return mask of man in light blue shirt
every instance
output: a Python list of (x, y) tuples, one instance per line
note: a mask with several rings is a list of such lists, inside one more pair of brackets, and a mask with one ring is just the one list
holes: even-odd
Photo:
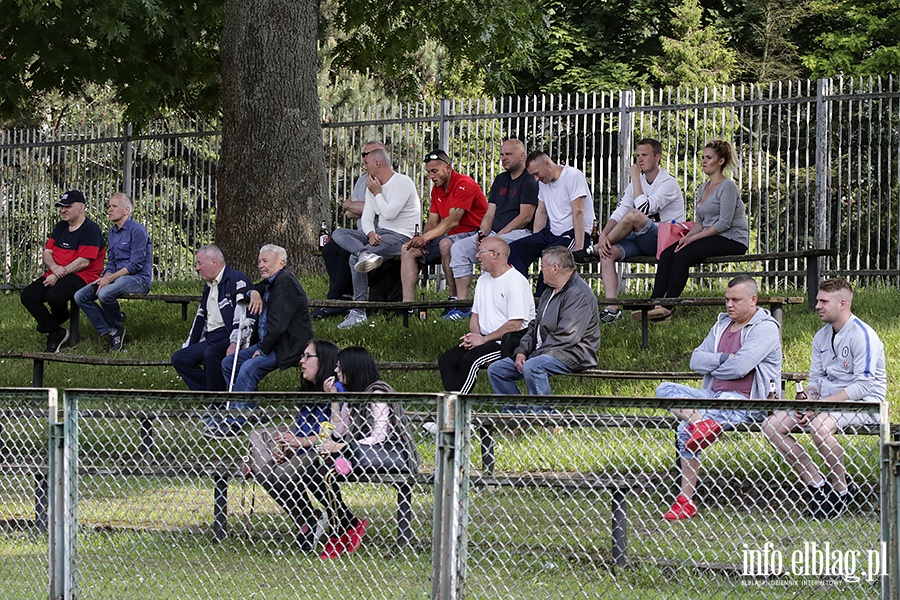
[(152, 279), (152, 246), (146, 228), (132, 219), (133, 200), (124, 193), (115, 193), (109, 198), (108, 215), (112, 225), (108, 233), (106, 266), (99, 278), (80, 289), (74, 296), (75, 301), (88, 318), (99, 335), (107, 337), (109, 349), (114, 351), (123, 350), (125, 330), (124, 324), (125, 316), (121, 311), (117, 298), (127, 293), (148, 293)]

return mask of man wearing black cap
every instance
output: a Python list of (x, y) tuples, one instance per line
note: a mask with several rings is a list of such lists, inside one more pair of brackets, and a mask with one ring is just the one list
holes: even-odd
[(48, 269), (43, 275), (24, 289), (21, 295), (21, 302), (36, 320), (38, 332), (48, 334), (46, 352), (57, 352), (70, 335), (62, 326), (69, 318), (68, 303), (87, 282), (97, 281), (103, 269), (106, 251), (105, 241), (98, 225), (85, 216), (85, 199), (80, 191), (73, 190), (65, 193), (55, 205), (60, 208), (61, 220), (54, 228), (46, 244), (42, 258)]

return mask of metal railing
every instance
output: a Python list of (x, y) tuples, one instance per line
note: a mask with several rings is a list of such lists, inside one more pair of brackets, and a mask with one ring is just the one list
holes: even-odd
[[(883, 78), (840, 78), (694, 89), (666, 89), (428, 102), (352, 108), (323, 115), (327, 189), (336, 226), (342, 223), (338, 203), (349, 196), (360, 169), (359, 151), (366, 139), (385, 140), (398, 170), (411, 176), (425, 199), (430, 187), (421, 163), (422, 154), (435, 145), (448, 149), (458, 170), (470, 174), (487, 189), (499, 169), (499, 146), (508, 135), (522, 138), (530, 149), (543, 148), (557, 161), (583, 169), (592, 187), (599, 220), (605, 220), (615, 207), (637, 139), (648, 136), (660, 139), (664, 148), (663, 164), (680, 180), (690, 207), (702, 177), (698, 155), (707, 140), (718, 137), (732, 141), (739, 155), (734, 175), (749, 210), (752, 229), (751, 252), (775, 252), (827, 247), (838, 250), (838, 259), (825, 270), (838, 274), (900, 283), (900, 207), (897, 195), (900, 152), (895, 123), (900, 110), (900, 91), (893, 77)], [(88, 127), (70, 131), (6, 130), (0, 139), (0, 266), (4, 284), (24, 284), (38, 273), (41, 247), (55, 217), (51, 201), (69, 187), (84, 189), (97, 219), (109, 194), (122, 188), (136, 198), (136, 218), (147, 224), (154, 242), (157, 277), (163, 281), (190, 277), (193, 249), (213, 239), (215, 223), (216, 175), (220, 137), (216, 122), (174, 121), (152, 123), (138, 136), (127, 126), (107, 131)], [(798, 285), (795, 278), (802, 265), (782, 270), (785, 284)]]
[[(336, 396), (285, 394), (234, 395), (106, 390), (67, 390), (58, 410), (54, 390), (0, 390), (3, 416), (0, 503), (0, 598), (245, 598), (254, 596), (402, 598), (607, 598), (788, 597), (897, 598), (898, 456), (886, 424), (852, 427), (837, 435), (853, 489), (840, 512), (814, 519), (807, 491), (760, 431), (761, 420), (739, 424), (704, 451), (694, 518), (672, 521), (660, 518), (676, 498), (680, 475), (673, 451), (674, 408), (794, 411), (796, 402), (565, 397), (531, 397), (525, 407), (512, 397), (405, 394), (380, 398), (403, 403), (419, 458), (416, 471), (364, 474), (340, 484), (343, 498), (354, 515), (370, 523), (358, 551), (324, 563), (319, 557), (324, 538), (311, 551), (298, 546), (295, 525), (260, 481), (243, 476), (250, 432), (293, 424), (300, 403), (333, 400)], [(210, 407), (211, 402), (252, 399), (260, 403), (241, 436), (211, 441), (201, 435), (205, 419), (238, 414)], [(879, 404), (814, 404), (803, 408), (850, 411), (882, 420)], [(370, 400), (361, 394), (339, 397), (353, 403)], [(804, 447), (812, 448), (808, 435), (794, 434)], [(292, 489), (304, 489), (301, 477)]]

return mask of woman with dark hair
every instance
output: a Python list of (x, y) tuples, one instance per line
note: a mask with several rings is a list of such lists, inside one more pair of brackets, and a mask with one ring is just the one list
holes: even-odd
[[(317, 442), (321, 423), (328, 421), (331, 413), (330, 402), (312, 404), (300, 404), (294, 427), (285, 426), (260, 429), (251, 432), (249, 439), (249, 454), (246, 475), (257, 481), (294, 521), (299, 541), (303, 544), (313, 537), (317, 517), (310, 507), (306, 491), (299, 480), (309, 464), (320, 461), (313, 449)], [(331, 341), (311, 340), (300, 360), (302, 379), (300, 392), (323, 392), (326, 380), (333, 376), (339, 350)]]
[[(705, 146), (702, 156), (702, 170), (709, 178), (697, 191), (694, 215), (695, 222), (690, 232), (684, 237), (664, 250), (660, 256), (652, 298), (677, 298), (686, 286), (690, 268), (708, 257), (743, 254), (748, 251), (750, 238), (749, 225), (737, 185), (724, 174), (734, 163), (732, 147), (726, 140), (713, 140)], [(658, 306), (649, 311), (650, 319), (656, 321), (671, 319), (671, 310)]]
[[(378, 402), (362, 403), (336, 403), (332, 404), (331, 416), (335, 431), (316, 449), (323, 458), (322, 463), (312, 464), (308, 469), (306, 483), (314, 494), (326, 507), (332, 527), (332, 535), (325, 546), (321, 559), (337, 558), (345, 553), (352, 553), (359, 547), (368, 525), (366, 520), (354, 516), (342, 499), (340, 489), (334, 477), (335, 459), (344, 458), (343, 464), (358, 472), (371, 473), (376, 472), (387, 473), (410, 472), (418, 467), (418, 458), (405, 415), (399, 403)], [(333, 392), (394, 393), (393, 388), (381, 379), (373, 358), (364, 347), (348, 347), (339, 353), (334, 377), (324, 383), (325, 390)]]

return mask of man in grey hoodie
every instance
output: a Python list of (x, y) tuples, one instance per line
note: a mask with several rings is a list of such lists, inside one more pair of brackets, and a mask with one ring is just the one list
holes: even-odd
[[(782, 357), (780, 325), (766, 309), (757, 307), (758, 289), (756, 282), (748, 275), (738, 275), (729, 282), (726, 294), (726, 313), (720, 313), (715, 324), (699, 347), (693, 351), (690, 363), (692, 369), (703, 375), (701, 389), (665, 381), (657, 387), (656, 396), (663, 398), (706, 398), (765, 399), (772, 386), (780, 390)], [(663, 518), (671, 521), (692, 518), (697, 511), (693, 498), (698, 478), (702, 450), (710, 445), (725, 431), (741, 423), (761, 420), (765, 415), (761, 411), (673, 409), (673, 414), (682, 419), (677, 431), (676, 444), (681, 464), (681, 493)]]

